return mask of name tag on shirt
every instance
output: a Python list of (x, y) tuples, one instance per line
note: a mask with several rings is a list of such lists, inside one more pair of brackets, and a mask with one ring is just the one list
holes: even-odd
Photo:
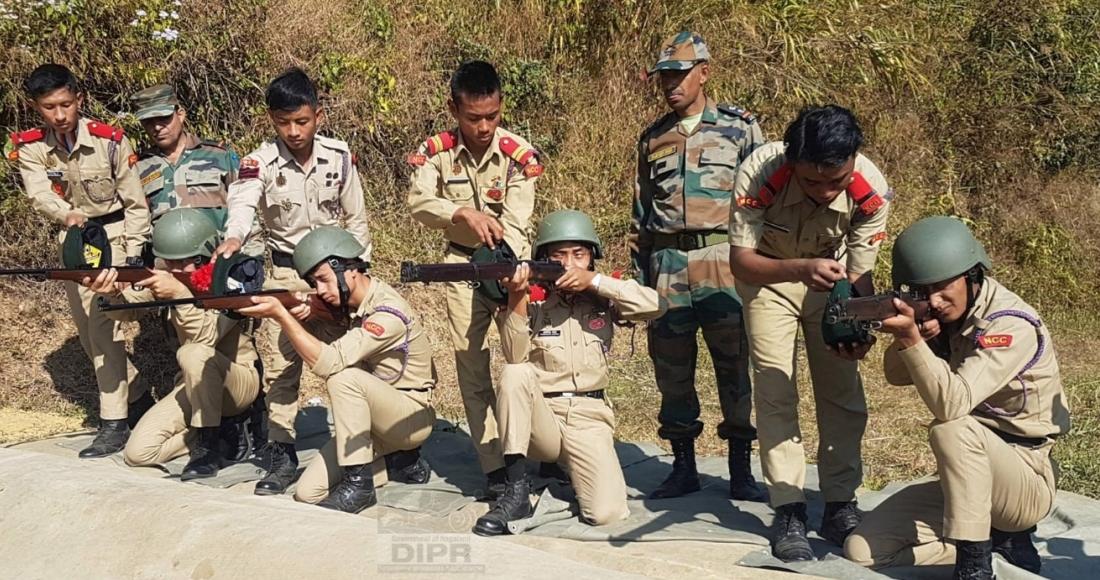
[(561, 337), (561, 329), (551, 329), (549, 330), (542, 330), (537, 333), (538, 337)]
[(449, 177), (445, 180), (447, 184), (454, 184), (467, 183), (470, 181), (468, 177), (462, 176), (456, 177)]
[(64, 177), (64, 172), (59, 170), (47, 170), (46, 174), (49, 179), (60, 179)]
[(674, 154), (678, 151), (678, 147), (675, 145), (669, 145), (658, 150), (654, 152), (647, 157), (647, 162), (651, 162)]

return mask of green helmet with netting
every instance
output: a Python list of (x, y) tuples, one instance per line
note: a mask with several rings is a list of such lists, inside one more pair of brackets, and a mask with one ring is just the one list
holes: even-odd
[(896, 239), (892, 252), (893, 271), (892, 276), (894, 286), (899, 287), (903, 285), (916, 286), (938, 283), (967, 273), (978, 265), (987, 270), (991, 268), (991, 262), (984, 247), (962, 221), (956, 218), (944, 216), (935, 216), (919, 220), (903, 231)]
[(533, 249), (533, 255), (537, 258), (548, 245), (559, 242), (578, 242), (592, 245), (593, 259), (602, 258), (602, 246), (592, 221), (585, 213), (574, 210), (559, 210), (546, 215), (541, 222), (538, 229), (538, 234)]
[(350, 233), (340, 228), (333, 226), (322, 226), (308, 233), (297, 245), (293, 254), (293, 262), (295, 269), (301, 277), (305, 277), (320, 264), (330, 258), (338, 258), (357, 261), (365, 250), (361, 243)]
[(177, 208), (169, 211), (158, 219), (152, 230), (152, 238), (153, 254), (157, 257), (169, 260), (181, 260), (199, 257), (210, 259), (219, 242), (220, 235), (217, 227), (207, 213), (195, 208)]

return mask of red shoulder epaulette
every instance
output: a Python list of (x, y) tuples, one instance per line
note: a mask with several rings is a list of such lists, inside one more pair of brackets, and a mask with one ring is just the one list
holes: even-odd
[(457, 136), (454, 131), (445, 131), (429, 138), (424, 144), (428, 155), (433, 156), (441, 152), (452, 149), (457, 143)]
[(847, 189), (848, 194), (864, 215), (868, 216), (872, 215), (885, 204), (884, 198), (878, 194), (864, 177), (858, 172), (854, 172), (852, 176), (852, 180)]
[(790, 180), (793, 174), (793, 167), (789, 164), (784, 164), (768, 178), (757, 194), (757, 198), (764, 207), (770, 206), (773, 202), (775, 197), (787, 184)]
[(10, 136), (12, 143), (17, 146), (38, 141), (44, 139), (45, 133), (42, 128), (35, 128), (25, 131), (12, 133)]
[(98, 137), (111, 140), (116, 142), (120, 142), (124, 136), (124, 131), (120, 128), (116, 128), (100, 122), (92, 121), (87, 124), (87, 126), (89, 133)]
[(508, 137), (504, 137), (499, 140), (499, 146), (500, 150), (521, 165), (526, 165), (534, 160), (537, 152), (532, 148), (527, 146), (521, 145), (514, 140)]

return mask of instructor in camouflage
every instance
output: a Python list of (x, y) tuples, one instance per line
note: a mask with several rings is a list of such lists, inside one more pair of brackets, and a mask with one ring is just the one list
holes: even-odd
[(664, 43), (658, 61), (649, 74), (658, 73), (662, 94), (672, 110), (644, 131), (639, 142), (631, 241), (633, 264), (643, 283), (656, 289), (669, 306), (667, 313), (649, 325), (648, 343), (662, 400), (658, 417), (660, 437), (670, 440), (674, 455), (673, 472), (649, 497), (656, 498), (676, 497), (701, 489), (695, 462), (694, 441), (703, 431), (695, 379), (699, 328), (712, 357), (723, 420), (717, 427), (719, 437), (729, 441), (730, 495), (736, 500), (765, 501), (765, 493), (755, 482), (750, 469), (751, 444), (757, 433), (750, 421), (751, 389), (741, 308), (728, 261), (729, 247), (726, 230), (734, 181), (739, 165), (764, 139), (754, 116), (739, 108), (718, 103), (707, 96), (703, 88), (709, 77), (709, 50), (700, 35), (682, 31)]

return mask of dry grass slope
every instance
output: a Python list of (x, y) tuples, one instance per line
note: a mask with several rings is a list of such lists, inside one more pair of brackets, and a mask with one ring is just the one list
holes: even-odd
[[(868, 155), (881, 167), (898, 194), (890, 225), (895, 232), (922, 215), (956, 214), (974, 224), (997, 260), (996, 276), (1041, 309), (1054, 330), (1075, 414), (1076, 430), (1059, 448), (1067, 487), (1100, 496), (1100, 461), (1088, 452), (1100, 441), (1097, 356), (1088, 330), (1096, 321), (1095, 279), (1100, 270), (1100, 167), (1100, 37), (1100, 4), (1086, 0), (1008, 1), (991, 4), (977, 0), (886, 0), (878, 3), (748, 0), (425, 0), (415, 3), (351, 0), (326, 2), (241, 0), (232, 3), (156, 0), (62, 1), (59, 8), (23, 0), (4, 4), (18, 19), (0, 19), (0, 129), (13, 130), (36, 124), (19, 97), (18, 82), (35, 64), (52, 59), (69, 64), (87, 81), (89, 114), (121, 123), (138, 136), (133, 118), (115, 116), (125, 108), (125, 96), (151, 82), (172, 82), (181, 88), (193, 123), (202, 133), (246, 151), (271, 134), (260, 103), (266, 79), (292, 63), (310, 70), (325, 92), (331, 133), (350, 142), (359, 154), (376, 241), (379, 275), (393, 280), (399, 259), (430, 259), (439, 253), (439, 237), (414, 225), (404, 209), (405, 154), (427, 135), (450, 127), (444, 108), (446, 78), (460, 60), (477, 57), (495, 61), (505, 78), (508, 126), (534, 140), (549, 166), (540, 188), (539, 214), (566, 206), (591, 212), (609, 248), (608, 268), (624, 268), (635, 137), (663, 111), (652, 85), (639, 77), (663, 37), (686, 26), (704, 34), (715, 57), (710, 94), (755, 111), (772, 139), (804, 104), (836, 101), (857, 111), (869, 138)], [(94, 407), (94, 387), (57, 287), (0, 280), (0, 341), (9, 346), (0, 352), (0, 405), (80, 416)], [(869, 486), (927, 471), (933, 466), (923, 438), (929, 417), (912, 391), (887, 388), (873, 361), (866, 372), (871, 421), (865, 445)], [(614, 396), (622, 438), (653, 439), (658, 396), (640, 331), (632, 356), (628, 333), (616, 345)], [(0, 166), (0, 266), (52, 262), (54, 229), (29, 209), (8, 166)], [(436, 289), (410, 288), (430, 328), (442, 380), (440, 407), (453, 417), (461, 414)], [(160, 329), (148, 324), (131, 331), (145, 376), (162, 390), (171, 382), (172, 356), (157, 351)], [(712, 376), (705, 372), (699, 382), (708, 425), (718, 416)], [(815, 445), (810, 391), (804, 387), (804, 428), (809, 449)], [(887, 243), (876, 276), (884, 284), (889, 274)], [(175, 41), (151, 38), (167, 26), (180, 31)], [(709, 431), (701, 444), (718, 453), (720, 444)], [(317, 383), (308, 381), (302, 396), (320, 395)], [(179, 20), (157, 15), (179, 9)], [(55, 30), (72, 42), (54, 42)]]

